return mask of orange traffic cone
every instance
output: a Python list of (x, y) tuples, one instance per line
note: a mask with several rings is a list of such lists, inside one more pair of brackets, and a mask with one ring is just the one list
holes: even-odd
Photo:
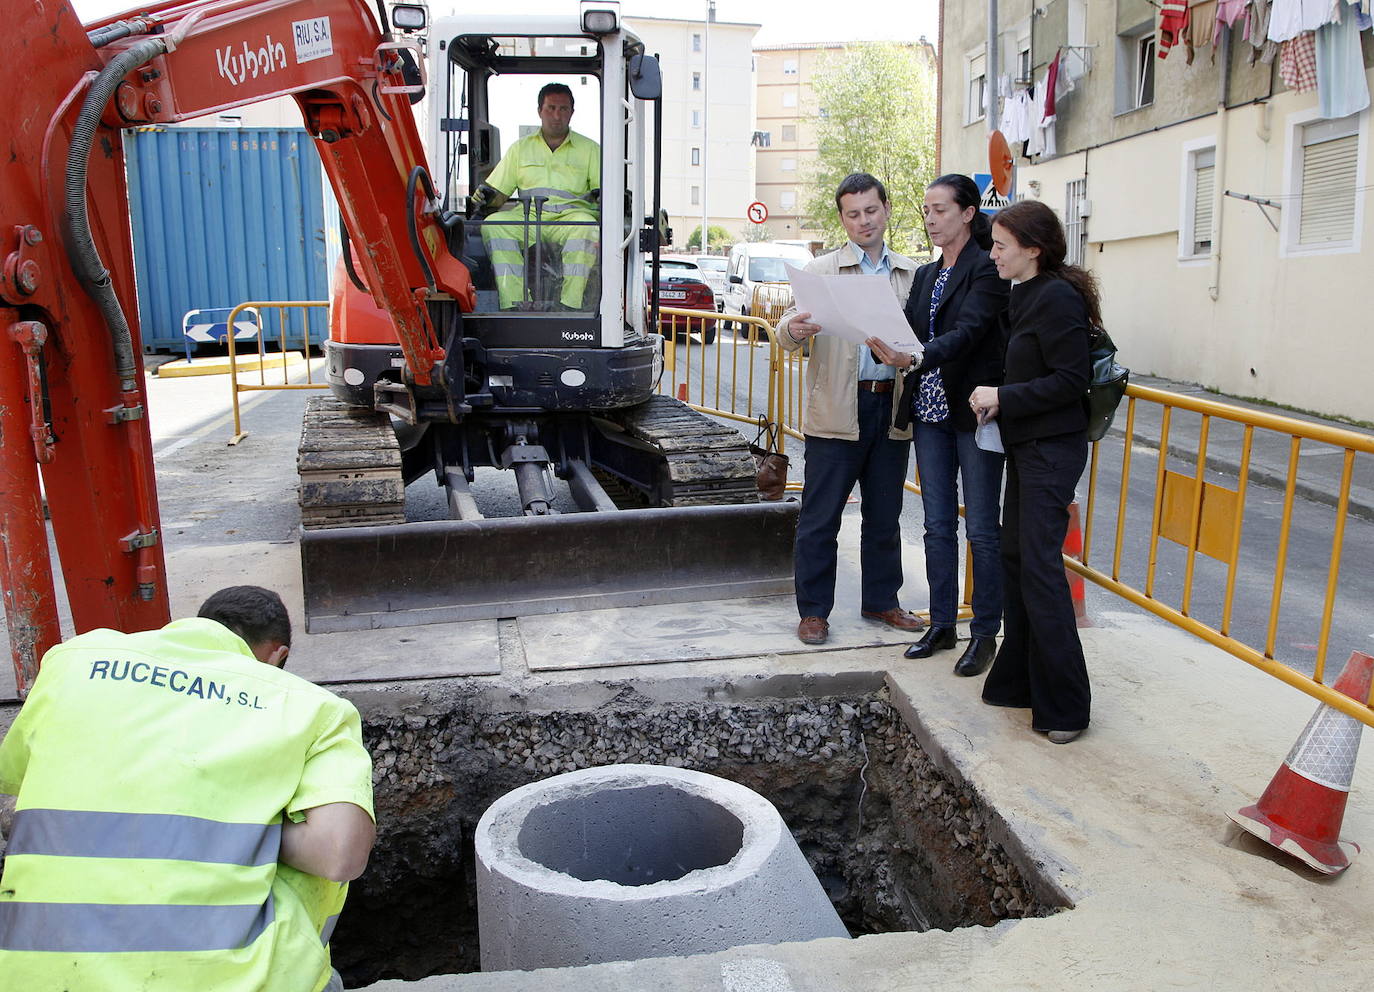
[[(1081, 575), (1066, 566), (1065, 570), (1070, 589), (1078, 627), (1082, 628), (1094, 626), (1087, 614), (1086, 605), (1086, 583)], [(1081, 561), (1083, 549), (1083, 537), (1078, 504), (1076, 500), (1068, 504), (1069, 524), (1062, 550), (1064, 554)]]
[[(1363, 723), (1326, 705), (1320, 705), (1257, 804), (1228, 815), (1244, 829), (1325, 874), (1336, 874), (1347, 868), (1360, 846), (1339, 836), (1363, 729)], [(1333, 689), (1361, 702), (1367, 702), (1374, 674), (1374, 657), (1354, 651)]]
[(688, 403), (688, 384), (684, 382), (678, 385), (677, 398), (680, 402)]

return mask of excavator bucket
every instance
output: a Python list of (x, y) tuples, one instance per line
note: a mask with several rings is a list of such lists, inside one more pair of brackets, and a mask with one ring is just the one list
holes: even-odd
[(302, 531), (301, 546), (307, 631), (317, 633), (610, 608), (785, 594), (793, 592), (792, 549), (800, 504), (790, 502), (640, 509), (515, 518), (419, 522), (396, 525), (310, 529)]

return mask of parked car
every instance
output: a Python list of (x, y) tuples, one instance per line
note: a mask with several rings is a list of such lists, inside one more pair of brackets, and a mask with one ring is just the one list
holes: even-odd
[(727, 280), (723, 313), (750, 316), (756, 288), (765, 283), (786, 284), (791, 283), (785, 267), (789, 264), (800, 269), (813, 257), (808, 249), (800, 246), (760, 242), (749, 242), (736, 245), (731, 249), (727, 264)]
[[(659, 284), (660, 306), (691, 310), (716, 311), (714, 293), (695, 261), (660, 258)], [(674, 333), (678, 339), (685, 340), (689, 333), (700, 333), (705, 344), (713, 343), (717, 333), (716, 321), (692, 317), (660, 315), (658, 331), (663, 334)], [(652, 263), (646, 260), (645, 267), (646, 289), (651, 289)]]
[(724, 296), (727, 285), (727, 273), (728, 259), (722, 255), (699, 255), (694, 257), (695, 262), (702, 271), (706, 280), (716, 294), (717, 310), (723, 312), (724, 306)]

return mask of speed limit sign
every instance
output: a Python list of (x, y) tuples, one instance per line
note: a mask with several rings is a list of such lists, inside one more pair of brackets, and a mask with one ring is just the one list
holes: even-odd
[(748, 219), (755, 224), (761, 224), (765, 223), (768, 217), (768, 210), (765, 204), (756, 200), (748, 206), (747, 213)]

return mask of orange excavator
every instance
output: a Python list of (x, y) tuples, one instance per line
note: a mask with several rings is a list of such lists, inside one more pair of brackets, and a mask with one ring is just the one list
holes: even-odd
[[(42, 653), (61, 638), (43, 495), (76, 629), (148, 629), (168, 620), (164, 553), (145, 400), (121, 132), (125, 127), (181, 121), (284, 95), (294, 97), (338, 202), (347, 243), (326, 349), (332, 395), (307, 411), (300, 452), (303, 580), (309, 629), (330, 630), (775, 592), (789, 588), (794, 506), (758, 503), (746, 446), (736, 433), (655, 392), (662, 339), (645, 331), (644, 253), (658, 254), (662, 212), (645, 202), (642, 105), (659, 97), (658, 64), (620, 23), (617, 4), (583, 4), (579, 17), (500, 26), (429, 25), (425, 6), (351, 0), (218, 0), (158, 4), (87, 25), (58, 0), (17, 6), (0, 45), (20, 85), (0, 107), (6, 154), (0, 161), (0, 347), (9, 349), (0, 367), (0, 588), (20, 690), (32, 683)], [(510, 310), (482, 286), (491, 275), (480, 226), (465, 200), (499, 160), (499, 134), (486, 118), (484, 84), (498, 74), (542, 72), (554, 64), (601, 79), (603, 157), (596, 292), (577, 313), (541, 307), (531, 291)], [(467, 486), (483, 466), (514, 469), (524, 511), (516, 518), (489, 520), (476, 513)], [(450, 520), (406, 523), (397, 492), (430, 471), (449, 489)], [(430, 130), (450, 143), (436, 181), (414, 112), (436, 52), (442, 60), (439, 90)], [(580, 512), (552, 512), (551, 477), (565, 479)], [(521, 235), (529, 248), (540, 243), (538, 202)], [(546, 55), (552, 38), (557, 60), (522, 64), (518, 53)], [(525, 279), (541, 284), (537, 249)]]

